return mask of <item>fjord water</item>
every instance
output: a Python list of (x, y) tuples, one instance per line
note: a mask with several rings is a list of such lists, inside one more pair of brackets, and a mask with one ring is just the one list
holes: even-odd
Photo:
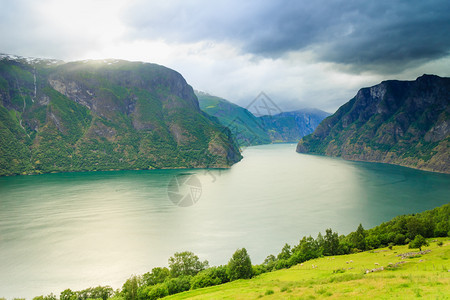
[[(0, 297), (31, 297), (52, 292), (58, 294), (67, 287), (75, 290), (106, 284), (118, 289), (131, 274), (142, 274), (157, 266), (167, 266), (167, 260), (174, 252), (188, 250), (195, 252), (202, 260), (207, 259), (211, 265), (225, 264), (237, 248), (246, 247), (254, 263), (261, 263), (267, 255), (278, 253), (285, 242), (295, 244), (304, 235), (314, 235), (330, 227), (342, 235), (354, 230), (360, 222), (367, 229), (400, 214), (421, 212), (447, 203), (450, 192), (450, 176), (388, 165), (345, 161), (340, 159), (298, 154), (293, 143), (248, 147), (243, 153), (244, 159), (228, 170), (167, 170), (70, 173), (9, 177), (0, 177)], [(196, 204), (189, 207), (174, 206), (167, 194), (168, 183), (176, 174), (195, 174), (201, 184), (201, 195)]]

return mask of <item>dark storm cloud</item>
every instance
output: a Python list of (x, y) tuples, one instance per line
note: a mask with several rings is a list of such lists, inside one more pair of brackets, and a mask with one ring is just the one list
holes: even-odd
[(370, 70), (382, 73), (394, 73), (419, 64), (446, 56), (450, 53), (450, 0), (424, 1), (353, 1), (349, 0), (335, 1), (297, 1), (293, 0), (275, 1), (166, 1), (153, 2), (149, 6), (143, 2), (131, 8), (124, 14), (129, 26), (134, 29), (135, 36), (150, 38), (160, 38), (170, 42), (195, 42), (205, 40), (219, 42), (224, 41), (235, 44), (243, 52), (265, 57), (277, 58), (293, 51), (311, 50), (316, 54), (318, 60), (341, 64), (350, 70)]

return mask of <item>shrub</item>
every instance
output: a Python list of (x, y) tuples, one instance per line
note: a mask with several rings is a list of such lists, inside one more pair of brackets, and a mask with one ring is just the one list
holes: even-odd
[(266, 290), (265, 295), (270, 295), (274, 294), (274, 291), (270, 289), (268, 290)]
[(191, 288), (192, 289), (194, 289), (206, 287), (220, 284), (222, 283), (221, 279), (215, 276), (215, 268), (210, 268), (200, 272), (192, 278), (190, 282)]
[(164, 284), (167, 286), (169, 295), (175, 294), (178, 293), (189, 290), (191, 286), (190, 287), (190, 282), (192, 278), (191, 276), (181, 276), (179, 277), (170, 279), (165, 281)]
[(160, 298), (162, 298), (169, 295), (169, 293), (167, 285), (165, 283), (159, 284), (157, 284), (151, 287), (150, 291), (148, 292), (147, 299), (152, 300)]

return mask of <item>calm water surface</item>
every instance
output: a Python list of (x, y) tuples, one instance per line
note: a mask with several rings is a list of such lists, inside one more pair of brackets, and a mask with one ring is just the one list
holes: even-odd
[[(330, 158), (298, 154), (293, 144), (279, 144), (246, 148), (244, 159), (229, 170), (163, 170), (52, 174), (35, 176), (0, 177), (0, 297), (31, 297), (52, 292), (57, 295), (66, 288), (77, 290), (100, 285), (109, 285), (118, 289), (130, 275), (144, 273), (157, 266), (167, 266), (167, 260), (176, 251), (190, 250), (213, 265), (225, 264), (237, 248), (246, 247), (254, 263), (261, 263), (267, 255), (278, 253), (285, 242), (295, 244), (304, 235), (314, 235), (330, 227), (341, 234), (355, 230), (360, 222), (367, 229), (400, 214), (413, 213), (433, 208), (447, 203), (450, 192), (450, 176), (379, 164), (351, 162)], [(195, 205), (188, 207), (177, 207), (168, 199), (167, 186), (174, 175), (193, 173), (202, 183), (201, 196)]]

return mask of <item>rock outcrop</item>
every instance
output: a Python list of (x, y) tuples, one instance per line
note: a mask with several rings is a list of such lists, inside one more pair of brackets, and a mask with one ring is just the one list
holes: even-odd
[(66, 63), (59, 61), (33, 60), (7, 56), (0, 56), (0, 175), (31, 174), (54, 172), (129, 169), (224, 167), (228, 167), (242, 158), (229, 130), (213, 118), (202, 112), (192, 88), (179, 73), (165, 67), (154, 64), (116, 60), (88, 61)]
[(424, 75), (413, 81), (385, 81), (373, 87), (361, 89), (354, 98), (339, 108), (336, 113), (324, 120), (311, 135), (303, 137), (298, 144), (296, 152), (336, 156), (351, 160), (378, 162), (400, 165), (425, 170), (446, 173), (450, 173), (450, 78), (443, 78), (433, 75)]

